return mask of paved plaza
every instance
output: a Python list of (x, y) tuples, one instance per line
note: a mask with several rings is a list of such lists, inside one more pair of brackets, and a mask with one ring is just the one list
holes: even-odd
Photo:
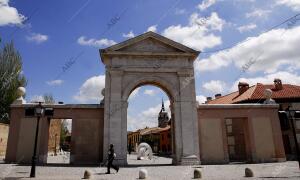
[[(100, 179), (131, 180), (138, 179), (138, 171), (143, 168), (147, 169), (149, 175), (148, 179), (155, 180), (172, 180), (193, 179), (193, 172), (194, 168), (200, 168), (202, 172), (203, 178), (201, 179), (300, 179), (300, 173), (297, 162), (293, 161), (278, 163), (252, 164), (241, 164), (219, 165), (210, 165), (188, 166), (176, 166), (170, 165), (172, 159), (155, 156), (152, 160), (143, 160), (137, 161), (135, 155), (130, 155), (128, 158), (129, 166), (121, 168), (117, 174), (112, 169), (112, 174), (109, 175), (105, 174), (107, 168), (103, 167), (78, 167), (62, 165), (56, 166), (46, 165), (48, 166), (38, 166), (37, 168), (36, 179), (82, 179), (85, 170), (90, 170), (92, 173), (93, 179)], [(8, 179), (12, 180), (19, 179), (29, 179), (30, 166), (21, 166), (13, 164), (6, 164), (0, 163), (0, 179)], [(255, 178), (244, 178), (244, 170), (247, 166), (252, 169), (254, 173)]]
[(55, 157), (53, 153), (48, 155), (47, 159), (47, 163), (54, 164), (69, 164), (70, 160), (70, 152), (69, 152), (61, 151), (63, 152), (58, 152), (56, 156)]

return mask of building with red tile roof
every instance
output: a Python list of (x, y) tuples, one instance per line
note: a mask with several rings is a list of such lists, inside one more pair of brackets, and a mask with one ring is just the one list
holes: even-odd
[(275, 79), (273, 84), (265, 84), (257, 83), (257, 84), (250, 87), (248, 83), (244, 83), (240, 82), (238, 86), (239, 90), (223, 96), (217, 95), (215, 99), (206, 101), (206, 104), (229, 104), (250, 103), (263, 103), (265, 99), (264, 95), (264, 91), (267, 89), (271, 89), (272, 91), (272, 99), (274, 99), (277, 103), (292, 102), (300, 102), (300, 86), (296, 85), (286, 84), (282, 84), (280, 79)]
[[(258, 83), (255, 85), (249, 87), (249, 84), (245, 82), (240, 82), (238, 85), (238, 91), (233, 92), (229, 94), (222, 96), (220, 94), (216, 94), (215, 99), (208, 97), (206, 103), (207, 104), (235, 104), (254, 103), (258, 103), (262, 104), (266, 99), (264, 94), (266, 89), (270, 89), (272, 92), (271, 98), (277, 103), (279, 104), (279, 110), (286, 110), (289, 106), (293, 110), (300, 111), (300, 86), (296, 85), (288, 84), (283, 84), (280, 79), (275, 79), (273, 84), (264, 84)], [(281, 128), (284, 147), (287, 159), (295, 159), (296, 150), (291, 127), (290, 122), (283, 122), (281, 118)], [(300, 145), (300, 119), (294, 118), (293, 120), (295, 125), (299, 147)]]

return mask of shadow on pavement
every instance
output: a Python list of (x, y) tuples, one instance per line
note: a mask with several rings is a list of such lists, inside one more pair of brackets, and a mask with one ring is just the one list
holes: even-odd
[(127, 168), (131, 168), (144, 167), (153, 167), (168, 166), (176, 166), (172, 164), (129, 164), (123, 167)]
[(273, 178), (276, 179), (282, 179), (295, 178), (299, 178), (300, 180), (300, 176), (287, 176), (289, 177), (286, 176), (284, 177), (258, 177), (260, 178), (273, 179)]
[(29, 178), (27, 177), (6, 177), (2, 180), (16, 180), (24, 178)]

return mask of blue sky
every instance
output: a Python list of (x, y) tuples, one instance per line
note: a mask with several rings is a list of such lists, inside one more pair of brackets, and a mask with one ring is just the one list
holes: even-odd
[[(52, 93), (56, 100), (68, 103), (98, 103), (101, 98), (101, 90), (104, 86), (104, 66), (100, 59), (98, 50), (151, 30), (202, 52), (195, 62), (196, 86), (197, 101), (203, 102), (206, 96), (213, 96), (217, 93), (226, 94), (236, 89), (238, 81), (245, 81), (252, 85), (256, 83), (272, 83), (274, 78), (281, 78), (283, 83), (300, 84), (300, 77), (299, 73), (300, 65), (300, 15), (269, 31), (269, 29), (291, 17), (300, 13), (300, 1), (294, 0), (189, 0), (105, 0), (101, 1), (93, 0), (77, 0), (47, 1), (29, 0), (25, 1), (17, 0), (0, 0), (0, 36), (3, 43), (13, 40), (23, 59), (23, 72), (28, 80), (26, 99), (29, 101), (45, 93)], [(128, 112), (130, 129), (139, 128), (146, 122), (151, 126), (155, 124), (162, 97), (168, 104), (168, 98), (160, 89), (150, 86), (145, 86), (136, 91), (130, 99)], [(217, 51), (226, 47), (230, 47), (225, 50)], [(235, 47), (235, 43), (241, 43)]]

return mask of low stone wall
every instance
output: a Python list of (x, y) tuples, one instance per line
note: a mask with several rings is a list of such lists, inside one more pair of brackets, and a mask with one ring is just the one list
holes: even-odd
[[(46, 117), (41, 118), (40, 121), (37, 151), (39, 163), (43, 164), (47, 162), (48, 149), (49, 129), (51, 119), (72, 119), (71, 147), (70, 158), (70, 164), (99, 164), (103, 158), (103, 130), (104, 108), (98, 104), (66, 104), (64, 105), (45, 105), (45, 107), (54, 108), (54, 115), (50, 119)], [(30, 163), (33, 152), (34, 139), (35, 135), (35, 130), (37, 121), (35, 117), (25, 117), (25, 109), (34, 106), (34, 104), (23, 104), (21, 105), (11, 105), (11, 120), (6, 158), (6, 162), (26, 163)]]
[[(198, 105), (198, 121), (199, 139), (200, 159), (202, 164), (222, 164), (230, 162), (227, 134), (225, 120), (229, 118), (235, 119), (239, 122), (243, 121), (237, 129), (243, 128), (245, 135), (245, 151), (247, 161), (256, 163), (265, 162), (284, 161), (285, 157), (279, 120), (277, 115), (278, 105), (242, 104), (234, 105)], [(98, 164), (103, 161), (104, 113), (104, 107), (100, 105), (75, 105), (47, 105), (45, 106), (54, 108), (54, 114), (53, 119), (72, 119), (71, 149), (70, 156), (70, 162), (73, 164)], [(34, 135), (36, 124), (36, 118), (32, 117), (25, 117), (25, 108), (35, 106), (32, 104), (14, 105), (11, 108), (11, 118), (6, 157), (6, 162), (29, 163), (32, 158)], [(39, 163), (47, 163), (47, 158), (50, 120), (46, 117), (41, 119), (38, 141), (38, 153)], [(6, 132), (1, 129), (0, 133)]]
[(9, 130), (9, 125), (7, 124), (0, 123), (0, 157), (1, 157), (5, 156), (7, 147), (8, 134)]

